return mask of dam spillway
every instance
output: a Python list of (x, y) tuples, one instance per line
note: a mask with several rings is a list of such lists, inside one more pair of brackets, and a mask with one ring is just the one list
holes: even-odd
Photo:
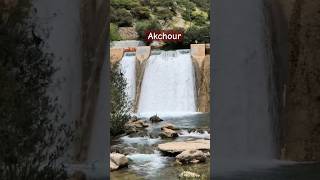
[[(127, 82), (126, 93), (128, 98), (134, 107), (133, 108), (134, 113), (139, 116), (148, 117), (156, 114), (162, 116), (181, 116), (193, 114), (199, 111), (199, 86), (198, 84), (201, 71), (196, 63), (201, 61), (195, 61), (192, 55), (192, 51), (188, 49), (168, 51), (158, 50), (149, 51), (147, 56), (146, 45), (139, 50), (143, 49), (144, 54), (140, 54), (138, 47), (136, 52), (127, 52), (116, 49), (112, 52), (116, 54), (111, 57), (118, 57), (111, 62), (119, 62), (120, 70), (123, 74)], [(123, 56), (119, 55), (119, 51), (123, 53)], [(203, 55), (204, 60), (205, 55)]]
[(130, 102), (133, 102), (135, 98), (136, 90), (136, 67), (135, 53), (130, 52), (126, 52), (120, 62), (120, 68), (122, 73), (123, 73), (127, 83), (126, 88), (126, 93)]
[(151, 55), (147, 63), (142, 84), (138, 108), (138, 114), (142, 114), (146, 113), (151, 115), (154, 114), (179, 113), (185, 113), (196, 112), (197, 110), (196, 104), (195, 77), (191, 56), (188, 50), (180, 50), (176, 51), (161, 51), (157, 54)]

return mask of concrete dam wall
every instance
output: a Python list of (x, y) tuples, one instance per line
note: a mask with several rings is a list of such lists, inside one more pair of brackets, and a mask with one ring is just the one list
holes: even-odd
[[(205, 44), (195, 44), (191, 46), (191, 50), (161, 51), (151, 51), (151, 48), (147, 46), (139, 46), (135, 48), (135, 52), (127, 52), (122, 48), (112, 48), (110, 52), (110, 60), (112, 64), (119, 62), (124, 75), (128, 82), (127, 89), (127, 93), (134, 106), (134, 113), (155, 113), (152, 115), (159, 113), (166, 113), (162, 111), (181, 113), (188, 112), (208, 112), (210, 105), (209, 99), (210, 89), (210, 55), (205, 53)], [(158, 108), (154, 105), (162, 106)]]

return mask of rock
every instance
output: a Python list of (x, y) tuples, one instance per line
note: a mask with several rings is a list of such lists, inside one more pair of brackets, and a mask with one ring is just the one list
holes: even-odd
[(209, 158), (210, 158), (210, 152), (208, 152), (204, 153), (205, 156)]
[(184, 151), (178, 155), (176, 156), (176, 160), (181, 163), (184, 164), (195, 163), (204, 162), (206, 159), (206, 154), (199, 150), (187, 150), (185, 151)]
[(149, 120), (153, 123), (157, 123), (163, 121), (163, 120), (156, 115), (155, 115), (151, 117), (150, 118)]
[(117, 170), (119, 167), (119, 166), (114, 163), (114, 162), (110, 160), (110, 170), (113, 171)]
[(158, 149), (163, 152), (168, 153), (180, 153), (184, 151), (191, 150), (210, 150), (210, 140), (195, 140), (193, 141), (175, 142), (171, 142), (160, 144), (158, 145)]
[(200, 175), (196, 173), (188, 171), (184, 171), (178, 176), (181, 178), (200, 178)]
[(124, 144), (119, 144), (111, 146), (110, 151), (112, 153), (118, 153), (126, 155), (136, 153), (137, 151), (137, 149), (133, 147), (128, 146)]
[(166, 123), (161, 127), (161, 131), (162, 130), (165, 128), (173, 130), (179, 130), (179, 128), (175, 127), (176, 126), (170, 123)]
[[(116, 169), (127, 166), (128, 164), (128, 159), (125, 155), (118, 153), (111, 153), (110, 156), (110, 168), (111, 170), (111, 165), (113, 165), (114, 169), (117, 165), (119, 167), (117, 168)], [(111, 164), (113, 163), (116, 165)]]
[(144, 128), (150, 126), (142, 120), (134, 119), (132, 119), (130, 120), (125, 124), (125, 128), (127, 133), (134, 133), (139, 131), (139, 129)]
[(134, 27), (120, 27), (118, 31), (120, 35), (121, 39), (130, 40), (134, 40), (138, 38), (139, 37), (137, 32), (136, 31)]
[(178, 133), (176, 131), (166, 128), (162, 128), (162, 132), (158, 135), (160, 135), (160, 137), (165, 138), (173, 138), (178, 137)]

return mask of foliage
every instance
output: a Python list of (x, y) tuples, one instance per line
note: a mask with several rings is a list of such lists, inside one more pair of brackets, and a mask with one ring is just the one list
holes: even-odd
[(118, 30), (119, 30), (117, 25), (113, 24), (115, 23), (110, 23), (110, 40), (113, 41), (117, 41), (121, 40), (121, 38)]
[(174, 11), (169, 9), (170, 8), (162, 8), (158, 10), (155, 12), (155, 13), (160, 21), (161, 20), (167, 21), (173, 19), (171, 18), (175, 16), (175, 12)]
[(145, 21), (137, 22), (136, 26), (136, 30), (140, 38), (141, 39), (145, 39), (145, 31), (152, 30), (161, 30), (161, 26), (157, 20), (152, 20), (150, 21)]
[(131, 109), (131, 101), (130, 103), (128, 99), (125, 91), (127, 84), (125, 77), (124, 79), (124, 75), (121, 71), (119, 67), (119, 62), (111, 67), (111, 111), (110, 116), (111, 114), (111, 120), (110, 124), (111, 124), (110, 132), (111, 136), (115, 136), (124, 133), (124, 126), (126, 122), (130, 119), (130, 115), (129, 113)]
[(135, 17), (140, 20), (147, 19), (148, 19), (152, 16), (150, 16), (151, 12), (150, 12), (149, 8), (143, 6), (139, 6), (135, 8), (134, 7), (131, 11), (131, 14)]
[(112, 16), (111, 17), (111, 22), (116, 24), (120, 27), (127, 27), (132, 26), (133, 22), (133, 17), (129, 11), (123, 8), (119, 8), (121, 9), (112, 9), (111, 12)]
[(187, 45), (192, 44), (190, 43), (195, 43), (196, 40), (199, 43), (209, 43), (210, 41), (210, 29), (209, 25), (207, 25), (203, 27), (191, 26), (184, 34), (184, 44)]
[(202, 10), (206, 12), (209, 12), (210, 10), (210, 0), (189, 0), (192, 2), (198, 7)]
[(17, 5), (9, 9), (0, 11), (0, 94), (0, 179), (18, 180), (67, 179), (67, 174), (63, 166), (57, 162), (64, 154), (71, 140), (72, 134), (68, 125), (61, 122), (63, 116), (57, 103), (57, 98), (48, 95), (47, 91), (52, 82), (51, 78), (56, 70), (52, 65), (54, 56), (43, 49), (45, 44), (43, 39), (35, 31), (40, 28), (29, 19), (32, 6), (30, 1), (17, 1)]
[(117, 9), (119, 9), (123, 8), (128, 10), (136, 7), (139, 6), (139, 1), (137, 0), (111, 0), (111, 7), (113, 7)]

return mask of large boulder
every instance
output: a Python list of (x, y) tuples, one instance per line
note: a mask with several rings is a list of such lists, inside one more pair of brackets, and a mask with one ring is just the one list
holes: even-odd
[(156, 115), (155, 115), (151, 117), (150, 118), (149, 120), (153, 123), (157, 123), (163, 121), (161, 118)]
[(176, 156), (176, 160), (178, 163), (185, 164), (194, 163), (205, 162), (207, 157), (205, 153), (199, 150), (188, 150), (184, 151)]
[(188, 171), (184, 171), (178, 176), (181, 178), (200, 178), (200, 175), (196, 173)]
[(128, 159), (125, 155), (118, 153), (111, 153), (110, 156), (110, 170), (116, 170), (122, 167), (124, 167), (128, 165)]
[(162, 125), (161, 130), (163, 130), (165, 128), (173, 130), (179, 130), (179, 128), (178, 128), (174, 125), (170, 123), (164, 123), (166, 124)]
[(173, 138), (178, 137), (178, 133), (175, 131), (171, 129), (166, 128), (162, 128), (162, 132), (158, 135), (162, 138)]
[(210, 150), (210, 140), (204, 140), (200, 139), (202, 140), (187, 141), (179, 142), (171, 142), (160, 144), (158, 145), (158, 149), (162, 152), (176, 154), (176, 153), (180, 153), (184, 151), (191, 150), (203, 150), (207, 151)]
[(142, 120), (141, 120), (134, 118), (132, 119), (130, 119), (125, 125), (126, 132), (130, 134), (130, 133), (134, 133), (139, 131), (140, 129), (148, 127), (149, 125)]
[(113, 171), (117, 170), (119, 167), (119, 166), (114, 163), (114, 162), (110, 160), (110, 170)]

